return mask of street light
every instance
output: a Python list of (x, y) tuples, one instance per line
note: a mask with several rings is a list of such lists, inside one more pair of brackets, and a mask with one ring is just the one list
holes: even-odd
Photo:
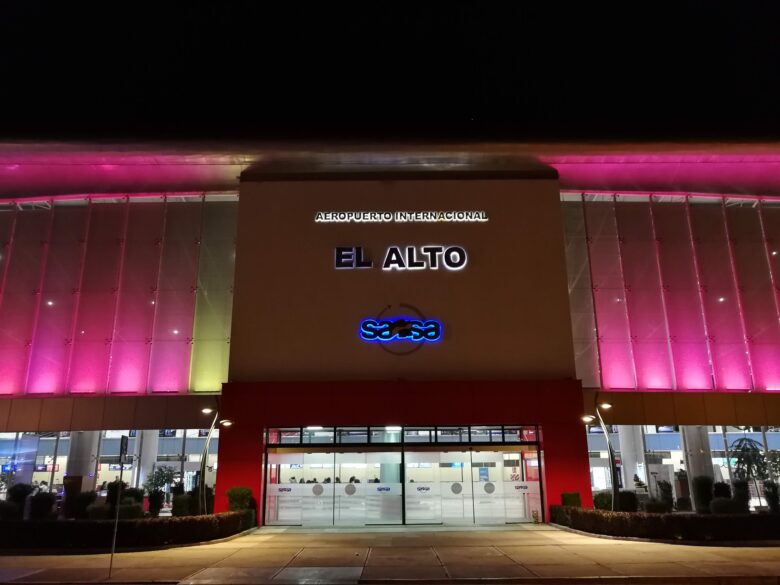
[(587, 414), (581, 418), (586, 423), (590, 423), (597, 419), (604, 435), (606, 441), (610, 466), (610, 471), (612, 487), (612, 511), (616, 510), (619, 497), (619, 489), (617, 467), (615, 463), (615, 451), (612, 444), (608, 430), (601, 415), (601, 410), (609, 410), (613, 406), (607, 402), (602, 402), (595, 406), (595, 415)]
[[(208, 415), (214, 412), (214, 417), (210, 426), (204, 445), (204, 447), (201, 459), (200, 471), (199, 494), (199, 504), (200, 508), (203, 513), (207, 513), (206, 496), (206, 486), (205, 479), (208, 453), (212, 436), (220, 414), (211, 408), (207, 407), (200, 410), (204, 415)], [(224, 424), (225, 421), (220, 421)]]

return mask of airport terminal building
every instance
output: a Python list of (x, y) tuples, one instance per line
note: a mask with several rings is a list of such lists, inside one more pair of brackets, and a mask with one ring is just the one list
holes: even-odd
[(228, 488), (248, 485), (255, 494), (261, 523), (282, 526), (473, 524), (494, 525), (544, 521), (565, 492), (578, 492), (587, 506), (593, 491), (610, 487), (606, 442), (600, 427), (582, 422), (604, 402), (612, 406), (601, 413), (617, 447), (623, 488), (654, 491), (663, 479), (683, 496), (693, 475), (731, 478), (730, 442), (736, 437), (753, 436), (769, 451), (780, 445), (780, 348), (780, 146), (769, 144), (711, 144), (344, 146), (0, 144), (0, 464), (11, 481), (60, 483), (78, 477), (83, 489), (94, 489), (119, 474), (118, 438), (129, 434), (133, 461), (123, 469), (136, 486), (158, 465), (172, 465), (188, 488), (202, 481), (215, 486), (217, 510), (226, 509)]

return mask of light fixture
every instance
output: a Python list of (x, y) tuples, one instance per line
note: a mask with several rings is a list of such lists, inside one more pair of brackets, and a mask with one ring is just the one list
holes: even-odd
[(219, 421), (222, 426), (228, 427), (232, 426), (233, 422), (232, 421), (227, 419), (222, 419), (224, 420)]
[(201, 409), (201, 411), (202, 413), (207, 415), (213, 413), (213, 409), (208, 407)]
[(179, 334), (179, 330), (177, 329), (173, 329), (172, 333), (175, 335), (178, 335)]
[(776, 251), (777, 250), (771, 252), (772, 257), (773, 256), (775, 256), (779, 253)]
[(603, 402), (599, 404), (599, 408), (606, 410), (610, 409), (612, 407), (611, 403), (605, 402)]
[(321, 426), (308, 426), (307, 425), (306, 430), (313, 431), (318, 431), (323, 429), (323, 427)]
[(385, 431), (390, 432), (399, 432), (403, 429), (402, 428), (401, 426), (390, 425), (392, 426), (387, 426), (385, 427)]
[(585, 415), (581, 417), (581, 420), (586, 423), (590, 423), (594, 421), (595, 419), (596, 418), (592, 415)]
[(726, 300), (725, 297), (719, 297), (718, 300), (718, 302), (722, 302), (721, 303), (725, 301)]
[(51, 300), (47, 300), (46, 302), (47, 306), (53, 306), (54, 304), (55, 303)]

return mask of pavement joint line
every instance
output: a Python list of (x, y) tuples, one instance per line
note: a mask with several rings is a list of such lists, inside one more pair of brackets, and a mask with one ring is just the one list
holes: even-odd
[(437, 559), (442, 567), (447, 578), (451, 579), (452, 578), (450, 573), (447, 567), (443, 562), (436, 547), (431, 545), (430, 549), (435, 553)]

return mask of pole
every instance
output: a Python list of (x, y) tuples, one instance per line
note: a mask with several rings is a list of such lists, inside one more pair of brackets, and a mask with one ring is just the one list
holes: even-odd
[(119, 481), (117, 489), (117, 496), (115, 504), (115, 519), (113, 533), (112, 545), (108, 578), (111, 579), (117, 536), (118, 529), (119, 511), (121, 499), (124, 463), (121, 462), (122, 458), (120, 458), (120, 470)]
[(52, 470), (50, 476), (50, 482), (49, 489), (51, 493), (55, 493), (54, 490), (54, 486), (55, 474), (57, 463), (58, 453), (58, 449), (60, 437), (60, 432), (55, 432), (55, 441), (53, 457), (52, 466)]
[(726, 460), (729, 477), (729, 481), (733, 482), (734, 477), (733, 476), (732, 468), (730, 458), (729, 448), (727, 434), (726, 426), (722, 426), (722, 434), (724, 446), (724, 452)]
[(216, 412), (205, 441), (203, 452), (201, 457), (199, 489), (199, 505), (201, 513), (204, 514), (208, 513), (206, 502), (206, 490), (205, 477), (207, 465), (207, 460), (211, 438), (219, 417), (219, 413)]
[(598, 407), (595, 408), (596, 414), (606, 440), (607, 447), (610, 464), (610, 468), (612, 487), (612, 511), (616, 511), (619, 497), (619, 488), (617, 468), (615, 461), (615, 452), (606, 426), (601, 415)]
[(119, 482), (117, 486), (115, 505), (115, 519), (113, 533), (108, 579), (111, 579), (117, 536), (118, 528), (119, 512), (121, 501), (124, 465), (127, 459), (127, 452), (129, 437), (122, 435), (120, 442), (120, 450), (119, 459), (120, 469)]

